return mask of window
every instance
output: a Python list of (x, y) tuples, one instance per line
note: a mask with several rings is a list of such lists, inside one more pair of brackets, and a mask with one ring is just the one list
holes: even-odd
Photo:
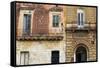
[(28, 65), (29, 61), (29, 52), (25, 51), (24, 51), (20, 53), (20, 64), (23, 65)]
[(52, 51), (51, 59), (51, 63), (54, 64), (60, 63), (59, 62), (59, 51)]
[(60, 18), (59, 15), (53, 15), (53, 27), (59, 27)]
[(84, 21), (85, 17), (84, 19), (84, 14), (83, 10), (79, 9), (77, 15), (78, 16), (77, 19), (78, 17), (77, 24), (78, 22), (78, 27), (83, 27), (84, 25)]
[(30, 33), (31, 20), (31, 14), (24, 14), (24, 18), (23, 23), (24, 21), (23, 25), (24, 23), (23, 30), (24, 31), (23, 34), (25, 35), (29, 35)]

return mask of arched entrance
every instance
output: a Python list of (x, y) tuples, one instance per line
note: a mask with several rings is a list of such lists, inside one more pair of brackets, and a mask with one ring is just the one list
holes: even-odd
[(76, 58), (76, 62), (83, 62), (87, 61), (87, 51), (85, 47), (81, 46), (79, 46), (76, 50), (75, 54), (76, 56), (75, 60)]

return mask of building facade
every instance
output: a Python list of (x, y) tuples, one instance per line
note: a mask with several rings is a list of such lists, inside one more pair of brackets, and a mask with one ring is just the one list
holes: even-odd
[(96, 61), (96, 8), (88, 7), (68, 6), (58, 5), (48, 4), (50, 5), (45, 4), (41, 4), (23, 3), (17, 3), (16, 6), (16, 61), (17, 65), (22, 65), (41, 64), (55, 64), (60, 63), (75, 62), (92, 61)]
[(69, 62), (75, 62), (90, 61), (95, 61), (96, 59), (96, 8), (90, 7), (70, 6), (66, 6), (65, 11), (66, 19), (65, 17), (66, 21), (66, 61)]

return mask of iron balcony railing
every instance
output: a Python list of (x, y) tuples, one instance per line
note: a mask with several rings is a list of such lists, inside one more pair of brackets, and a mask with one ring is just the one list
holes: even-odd
[[(22, 34), (17, 35), (16, 38), (18, 40), (62, 40), (63, 38), (63, 31), (62, 30), (58, 30), (57, 32), (57, 28), (56, 30), (50, 31), (47, 32), (49, 33), (33, 33), (30, 31), (27, 33), (28, 32), (24, 33), (26, 32), (22, 32)], [(19, 30), (16, 31), (19, 32)]]
[(96, 30), (96, 23), (86, 22), (82, 22), (85, 24), (81, 25), (78, 25), (76, 21), (72, 22), (67, 22), (66, 27), (66, 31), (70, 31), (74, 30), (72, 31), (78, 30), (82, 31), (85, 30), (89, 31), (90, 30)]

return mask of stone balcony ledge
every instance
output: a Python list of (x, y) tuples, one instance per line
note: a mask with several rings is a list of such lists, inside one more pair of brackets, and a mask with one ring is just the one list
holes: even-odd
[(17, 36), (16, 39), (19, 40), (42, 40), (40, 41), (45, 40), (52, 40), (50, 41), (55, 40), (62, 40), (63, 38), (63, 33), (59, 33), (61, 34), (51, 34), (47, 35), (49, 34), (39, 35), (40, 34), (36, 35), (27, 35)]
[(68, 31), (85, 31), (96, 30), (96, 23), (86, 23), (85, 21), (84, 25), (79, 27), (77, 24), (77, 22), (69, 22), (71, 23), (67, 23), (65, 28), (67, 32)]

